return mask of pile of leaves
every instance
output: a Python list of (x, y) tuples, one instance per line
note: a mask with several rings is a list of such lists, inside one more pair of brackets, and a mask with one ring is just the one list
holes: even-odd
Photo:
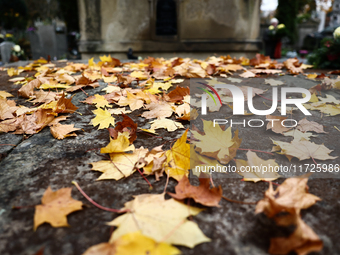
[[(147, 180), (145, 176), (154, 175), (157, 181), (165, 174), (168, 180), (172, 178), (178, 182), (174, 193), (167, 193), (173, 198), (165, 199), (166, 185), (162, 194), (140, 194), (135, 196), (133, 200), (127, 201), (123, 209), (113, 209), (100, 206), (85, 194), (77, 183), (73, 183), (92, 204), (106, 211), (117, 212), (122, 214), (107, 224), (117, 227), (108, 241), (89, 248), (84, 254), (180, 254), (179, 250), (171, 245), (180, 245), (192, 248), (201, 243), (211, 241), (204, 234), (196, 223), (187, 217), (199, 214), (206, 207), (220, 207), (219, 203), (222, 198), (222, 188), (214, 186), (209, 175), (193, 171), (199, 178), (200, 186), (193, 186), (188, 179), (192, 163), (197, 165), (210, 164), (226, 165), (234, 159), (238, 169), (242, 166), (269, 165), (277, 165), (274, 159), (264, 160), (251, 150), (247, 152), (247, 161), (235, 158), (242, 141), (237, 130), (232, 135), (231, 128), (224, 129), (220, 127), (212, 129), (212, 121), (204, 121), (203, 131), (193, 129), (189, 144), (187, 129), (166, 151), (160, 146), (153, 148), (135, 147), (134, 142), (137, 138), (137, 131), (155, 135), (158, 128), (163, 128), (170, 132), (180, 129), (184, 130), (190, 120), (197, 117), (197, 110), (190, 105), (190, 88), (178, 86), (186, 78), (203, 78), (210, 79), (214, 76), (227, 77), (237, 74), (244, 78), (249, 78), (272, 74), (284, 75), (284, 67), (288, 74), (299, 74), (309, 67), (300, 63), (295, 59), (290, 59), (282, 64), (258, 54), (254, 59), (241, 58), (237, 59), (229, 56), (211, 57), (204, 61), (186, 58), (158, 59), (150, 57), (139, 62), (123, 63), (110, 56), (102, 56), (97, 64), (92, 58), (87, 64), (69, 63), (64, 67), (59, 67), (42, 59), (36, 61), (24, 67), (6, 69), (11, 78), (23, 72), (36, 71), (33, 77), (16, 77), (9, 80), (22, 86), (18, 91), (19, 95), (35, 105), (31, 107), (19, 105), (14, 101), (9, 99), (12, 94), (0, 90), (0, 132), (12, 132), (16, 134), (32, 135), (39, 132), (45, 127), (49, 127), (52, 135), (57, 139), (75, 136), (78, 129), (71, 125), (63, 125), (58, 123), (70, 117), (64, 114), (77, 114), (70, 94), (75, 91), (94, 88), (99, 86), (98, 81), (104, 81), (107, 85), (103, 90), (106, 94), (89, 96), (82, 102), (94, 106), (93, 119), (89, 124), (100, 129), (108, 129), (109, 143), (99, 151), (107, 155), (107, 159), (91, 163), (93, 171), (102, 172), (98, 180), (119, 180), (138, 172)], [(263, 213), (274, 220), (278, 226), (295, 226), (295, 231), (287, 238), (272, 238), (269, 250), (271, 254), (286, 254), (292, 251), (302, 254), (322, 249), (322, 242), (312, 229), (301, 220), (300, 211), (313, 205), (320, 199), (308, 193), (307, 181), (308, 175), (301, 178), (289, 178), (274, 191), (271, 182), (262, 200), (257, 203), (256, 213)], [(303, 119), (296, 129), (286, 128), (276, 124), (267, 126), (268, 131), (295, 137), (290, 143), (273, 140), (273, 151), (286, 155), (288, 159), (295, 157), (304, 160), (309, 158), (323, 160), (336, 158), (329, 155), (332, 151), (322, 145), (308, 141), (313, 134), (308, 132), (324, 133), (322, 125)], [(83, 209), (83, 203), (75, 200), (71, 197), (71, 188), (63, 188), (53, 192), (49, 187), (43, 196), (41, 205), (37, 205), (34, 217), (34, 230), (47, 221), (54, 227), (68, 226), (66, 215), (74, 211)], [(317, 95), (318, 91), (325, 89), (328, 85), (319, 85), (308, 105), (309, 109), (321, 111), (332, 116), (340, 113), (340, 101), (329, 96), (325, 99)], [(277, 173), (263, 174), (256, 172), (245, 173), (239, 172), (244, 177), (244, 181), (272, 181), (280, 177)], [(128, 114), (139, 109), (143, 110), (142, 117), (150, 121), (150, 129), (141, 129)], [(203, 207), (198, 208), (182, 202), (190, 198)], [(272, 86), (278, 86), (284, 84), (274, 79), (267, 79), (266, 83)], [(324, 79), (324, 83), (332, 83), (331, 89), (338, 89), (337, 81)], [(115, 117), (120, 116), (124, 119), (116, 123)], [(228, 77), (233, 82), (239, 82), (237, 78)], [(282, 117), (268, 115), (267, 119)], [(254, 96), (264, 92), (258, 89)]]

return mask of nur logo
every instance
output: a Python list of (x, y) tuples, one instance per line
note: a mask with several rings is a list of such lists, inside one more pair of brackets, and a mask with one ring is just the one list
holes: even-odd
[[(248, 87), (247, 93), (247, 97), (248, 107), (250, 112), (256, 115), (269, 115), (273, 113), (277, 108), (279, 101), (281, 101), (281, 115), (286, 115), (287, 104), (292, 104), (302, 111), (303, 115), (312, 115), (302, 104), (309, 101), (311, 97), (311, 94), (309, 90), (303, 88), (289, 87), (285, 87), (281, 88), (281, 99), (282, 100), (278, 100), (278, 88), (274, 87), (272, 91), (272, 105), (270, 109), (266, 110), (256, 110), (253, 104), (253, 99), (252, 88)], [(217, 84), (213, 87), (209, 85), (199, 82), (201, 84), (213, 91), (217, 97), (222, 107), (222, 102), (220, 97), (216, 90), (217, 89), (228, 89), (232, 93), (233, 101), (233, 115), (244, 115), (244, 106), (245, 100), (243, 92), (241, 89), (234, 85), (224, 84)], [(199, 88), (205, 92), (205, 93), (201, 95), (201, 115), (207, 115), (207, 94), (211, 97), (217, 106), (216, 101), (211, 92), (203, 88)], [(305, 94), (305, 98), (287, 98), (287, 93), (298, 93)]]

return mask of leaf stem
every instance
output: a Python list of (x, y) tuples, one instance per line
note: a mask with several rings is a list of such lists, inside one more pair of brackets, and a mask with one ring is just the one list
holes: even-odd
[(148, 184), (150, 187), (150, 189), (153, 189), (153, 186), (151, 184), (140, 170), (140, 169), (136, 167), (136, 168), (141, 175)]
[(103, 210), (112, 212), (121, 213), (130, 212), (130, 210), (129, 209), (123, 210), (114, 209), (105, 207), (100, 205), (90, 198), (80, 187), (76, 181), (72, 181), (72, 182), (84, 197), (92, 204), (98, 208)]

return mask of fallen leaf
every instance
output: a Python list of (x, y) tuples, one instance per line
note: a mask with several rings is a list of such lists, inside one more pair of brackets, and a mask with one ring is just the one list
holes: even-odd
[(95, 118), (91, 120), (91, 124), (95, 127), (95, 126), (99, 125), (98, 129), (102, 129), (107, 128), (111, 125), (114, 126), (115, 122), (115, 118), (112, 117), (110, 112), (106, 109), (103, 109), (99, 108), (97, 109), (92, 111), (96, 116)]
[(72, 188), (63, 188), (53, 192), (49, 186), (42, 197), (42, 205), (36, 205), (35, 208), (36, 209), (34, 217), (34, 230), (36, 230), (38, 226), (46, 222), (49, 223), (54, 227), (69, 227), (66, 216), (71, 213), (75, 211), (81, 210), (83, 203), (72, 198), (71, 195)]
[(114, 241), (128, 233), (139, 231), (144, 235), (153, 239), (157, 242), (162, 242), (163, 240), (167, 243), (171, 244), (182, 245), (191, 248), (201, 243), (211, 241), (201, 231), (196, 223), (192, 221), (188, 221), (186, 218), (191, 215), (196, 215), (202, 211), (202, 209), (189, 206), (172, 199), (164, 200), (164, 194), (144, 194), (135, 196), (134, 200), (125, 203), (123, 210), (130, 210), (123, 215), (119, 216), (109, 223), (110, 226), (117, 226), (111, 237), (110, 242)]
[(300, 141), (294, 140), (290, 143), (272, 140), (274, 144), (278, 146), (279, 154), (283, 154), (287, 156), (289, 159), (293, 157), (295, 157), (299, 159), (299, 160), (303, 160), (311, 158), (322, 160), (333, 159), (338, 158), (328, 155), (333, 151), (322, 145), (316, 144), (309, 141), (304, 140)]
[(125, 255), (129, 254), (138, 255), (173, 255), (180, 254), (180, 251), (176, 248), (166, 243), (162, 242), (160, 243), (156, 242), (152, 239), (141, 234), (139, 230), (136, 232), (128, 233), (115, 240), (108, 243), (101, 243), (93, 246), (87, 249), (83, 255)]
[(172, 177), (178, 181), (180, 181), (181, 180), (183, 176), (188, 176), (189, 172), (188, 171), (190, 168), (190, 146), (187, 142), (186, 144), (188, 130), (186, 130), (183, 134), (174, 144), (171, 148), (171, 149), (166, 151), (166, 157), (167, 157), (166, 161), (164, 165), (165, 169), (165, 173), (171, 177)]
[(159, 119), (163, 119), (172, 115), (174, 110), (173, 109), (169, 103), (161, 101), (157, 102), (153, 102), (147, 105), (146, 104), (146, 109), (150, 110), (151, 111), (144, 112), (141, 117), (145, 117), (147, 119), (155, 118)]
[(282, 134), (285, 136), (291, 136), (295, 138), (293, 139), (298, 141), (303, 140), (308, 140), (309, 142), (310, 138), (311, 137), (316, 137), (318, 136), (311, 134), (313, 133), (307, 132), (301, 132), (300, 130), (297, 129), (291, 130)]
[(40, 80), (39, 79), (35, 79), (29, 82), (25, 85), (21, 87), (18, 91), (19, 95), (21, 95), (23, 97), (28, 98), (33, 95), (34, 88), (38, 88), (41, 84)]
[(179, 182), (175, 188), (175, 194), (168, 192), (169, 195), (178, 200), (182, 200), (188, 198), (192, 198), (196, 202), (206, 206), (216, 207), (220, 207), (218, 202), (221, 200), (223, 192), (221, 186), (217, 187), (210, 188), (210, 179), (202, 173), (200, 179), (199, 177), (200, 185), (198, 186), (192, 186), (189, 181), (188, 177), (184, 176)]
[(110, 160), (104, 160), (96, 162), (92, 162), (92, 170), (99, 171), (103, 173), (97, 180), (105, 180), (110, 179), (119, 180), (123, 178), (127, 177), (134, 173), (137, 169), (135, 166), (138, 161), (145, 156), (148, 151), (149, 150), (142, 147), (134, 150), (133, 153), (110, 153)]
[(95, 97), (92, 101), (92, 103), (96, 105), (97, 108), (102, 108), (107, 107), (105, 108), (110, 108), (112, 107), (106, 99), (105, 97), (97, 94), (93, 96), (95, 96)]
[(120, 106), (125, 106), (129, 105), (131, 110), (133, 111), (138, 109), (142, 107), (144, 105), (143, 101), (139, 99), (134, 95), (131, 93), (127, 91), (127, 95), (125, 98), (123, 95), (117, 103)]
[(268, 252), (271, 254), (287, 254), (291, 252), (291, 251), (295, 251), (297, 255), (305, 255), (311, 252), (316, 252), (321, 251), (323, 247), (323, 243), (320, 239), (318, 235), (299, 217), (297, 217), (296, 228), (292, 234), (288, 238), (283, 237), (271, 238), (270, 248)]
[(291, 127), (289, 128), (282, 125), (282, 121), (286, 120), (287, 118), (288, 117), (278, 116), (267, 115), (265, 119), (269, 121), (266, 128), (267, 130), (270, 129), (274, 132), (277, 133), (281, 134), (293, 128)]
[(116, 139), (114, 139), (110, 138), (110, 143), (105, 147), (101, 148), (101, 153), (121, 153), (125, 152), (132, 151), (135, 149), (134, 145), (130, 145), (129, 136), (130, 136), (128, 131), (120, 133), (121, 132), (119, 132)]
[(202, 135), (196, 131), (192, 131), (194, 138), (198, 140), (198, 142), (194, 142), (195, 146), (195, 150), (201, 154), (209, 157), (217, 159), (221, 164), (227, 164), (231, 159), (235, 157), (237, 148), (238, 148), (242, 140), (238, 138), (238, 131), (235, 131), (235, 135), (232, 139), (231, 127), (223, 131), (219, 124), (214, 127), (212, 121), (207, 121), (203, 120), (203, 125), (204, 135)]
[(277, 179), (281, 177), (278, 173), (279, 166), (274, 159), (264, 160), (258, 157), (255, 152), (249, 151), (246, 153), (248, 161), (240, 159), (236, 159), (237, 173), (244, 177), (244, 181), (251, 181), (256, 182), (261, 181), (272, 181)]
[(116, 127), (114, 129), (110, 128), (108, 129), (109, 131), (110, 136), (114, 138), (115, 139), (117, 139), (119, 133), (128, 132), (129, 134), (129, 140), (130, 144), (132, 144), (134, 140), (135, 141), (137, 137), (136, 133), (138, 125), (128, 116), (123, 113), (122, 114), (123, 118), (124, 118), (122, 122), (120, 122), (116, 123)]
[(318, 133), (326, 133), (323, 128), (323, 125), (322, 125), (318, 123), (313, 121), (309, 121), (305, 118), (301, 120), (298, 123), (297, 129), (301, 131), (302, 132), (312, 131)]
[(79, 128), (74, 128), (74, 124), (67, 125), (63, 125), (58, 123), (59, 124), (54, 125), (50, 127), (50, 131), (54, 138), (59, 139), (63, 139), (70, 136), (77, 136), (75, 133), (69, 134), (74, 131), (79, 130)]
[(13, 97), (13, 95), (5, 91), (0, 91), (0, 97), (7, 99), (5, 98), (9, 97)]
[(268, 85), (275, 86), (281, 85), (285, 84), (281, 81), (273, 79), (265, 79), (265, 84), (270, 84)]
[(154, 130), (156, 129), (163, 128), (167, 129), (168, 132), (171, 132), (184, 127), (181, 123), (168, 119), (158, 119), (154, 121), (152, 121), (150, 122), (151, 126), (150, 129)]

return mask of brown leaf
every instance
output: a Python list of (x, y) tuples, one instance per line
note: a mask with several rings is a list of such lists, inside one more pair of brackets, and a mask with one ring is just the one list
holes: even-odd
[(18, 90), (19, 95), (21, 95), (23, 97), (28, 98), (33, 95), (34, 88), (38, 88), (41, 84), (40, 80), (39, 79), (35, 79), (29, 82)]
[(304, 176), (286, 179), (274, 192), (274, 190), (271, 182), (269, 188), (265, 193), (265, 197), (257, 203), (255, 212), (258, 213), (264, 212), (269, 218), (277, 217), (280, 212), (287, 212), (291, 214), (299, 214), (301, 209), (306, 209), (315, 204), (316, 202), (322, 200), (316, 196), (309, 193), (307, 184), (309, 175), (304, 175)]
[(199, 179), (201, 185), (197, 186), (192, 186), (189, 181), (188, 177), (184, 176), (179, 182), (175, 188), (176, 194), (167, 192), (175, 199), (182, 200), (188, 198), (193, 198), (196, 202), (206, 206), (214, 206), (219, 207), (219, 204), (218, 204), (222, 197), (222, 190), (221, 186), (212, 188), (210, 190), (210, 179), (202, 173)]
[(50, 127), (50, 131), (54, 138), (58, 139), (60, 140), (70, 136), (77, 136), (75, 133), (69, 134), (74, 131), (79, 130), (79, 128), (74, 128), (74, 124), (67, 125), (63, 125), (59, 123), (57, 123), (57, 124)]
[(61, 98), (58, 101), (56, 107), (57, 108), (53, 110), (57, 113), (63, 112), (61, 113), (74, 113), (78, 108), (70, 101), (72, 101), (72, 97), (69, 99), (65, 98), (65, 94), (63, 94)]
[(300, 67), (298, 66), (300, 66), (299, 61), (297, 58), (290, 58), (283, 62), (283, 63), (287, 69), (288, 69), (289, 73), (297, 75), (295, 74), (298, 74), (303, 73), (303, 69)]
[(298, 123), (297, 129), (301, 131), (302, 132), (312, 131), (318, 133), (326, 133), (323, 128), (323, 125), (322, 125), (318, 123), (313, 121), (309, 121), (305, 118), (301, 120)]
[(283, 126), (281, 122), (286, 119), (288, 118), (286, 117), (280, 116), (276, 116), (268, 115), (266, 117), (267, 120), (272, 120), (268, 122), (266, 129), (272, 129), (273, 132), (277, 133), (282, 134), (287, 131), (291, 129), (292, 129), (292, 127), (288, 128)]
[(297, 215), (297, 220), (296, 227), (295, 231), (287, 238), (283, 237), (271, 238), (271, 242), (270, 247), (268, 252), (271, 254), (287, 254), (292, 251), (295, 251), (299, 255), (305, 255), (311, 252), (315, 252), (320, 251), (323, 247), (323, 243), (315, 232)]
[(110, 136), (114, 139), (117, 139), (118, 135), (119, 132), (123, 133), (124, 132), (128, 132), (130, 136), (129, 138), (130, 144), (132, 144), (134, 140), (135, 141), (137, 137), (136, 133), (137, 127), (138, 125), (128, 116), (123, 113), (122, 115), (124, 119), (122, 120), (124, 121), (116, 123), (116, 125), (114, 129), (112, 128), (108, 128)]
[(170, 99), (166, 101), (170, 101), (173, 102), (182, 101), (184, 98), (184, 96), (189, 95), (190, 95), (190, 88), (188, 87), (182, 88), (184, 87), (176, 86), (176, 88), (174, 90), (167, 94), (167, 95), (169, 98)]

